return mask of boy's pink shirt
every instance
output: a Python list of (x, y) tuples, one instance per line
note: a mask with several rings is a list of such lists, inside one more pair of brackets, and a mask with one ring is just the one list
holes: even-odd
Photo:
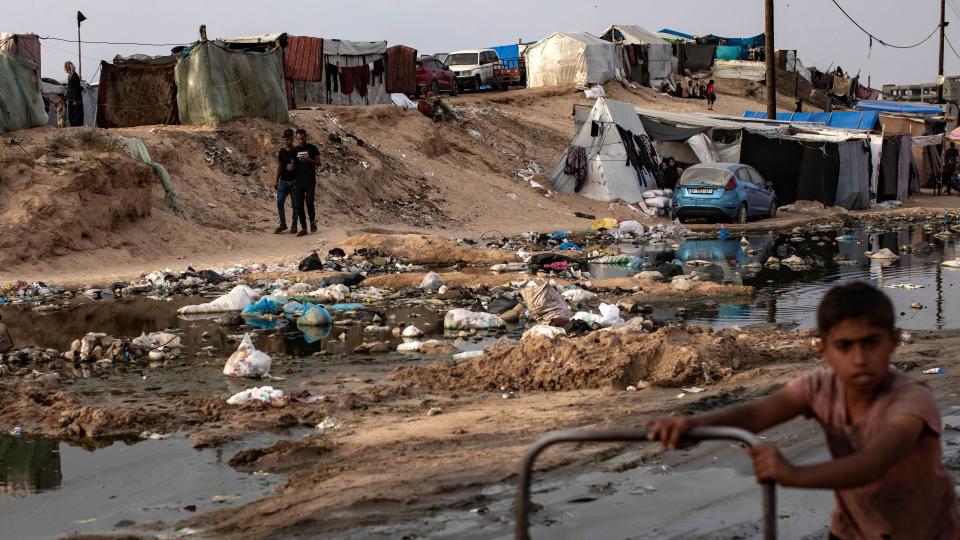
[(844, 388), (832, 369), (823, 369), (795, 379), (787, 387), (788, 391), (807, 406), (806, 415), (817, 419), (823, 427), (831, 454), (836, 459), (851, 455), (866, 448), (872, 438), (881, 433), (887, 420), (895, 416), (908, 415), (920, 418), (926, 424), (921, 435), (909, 451), (878, 480), (858, 488), (834, 490), (837, 504), (832, 516), (831, 533), (845, 540), (893, 538), (940, 539), (960, 539), (960, 523), (953, 482), (942, 462), (940, 439), (941, 420), (933, 392), (925, 383), (919, 382), (891, 367), (891, 375), (865, 416), (856, 424), (850, 423), (845, 400)]

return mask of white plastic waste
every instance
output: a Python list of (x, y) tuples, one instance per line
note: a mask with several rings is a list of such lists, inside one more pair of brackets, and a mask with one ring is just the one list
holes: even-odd
[(644, 199), (644, 203), (649, 207), (662, 208), (668, 208), (671, 204), (672, 201), (670, 197), (661, 196), (647, 199)]
[(631, 234), (635, 236), (640, 236), (644, 234), (644, 228), (642, 224), (637, 221), (631, 220), (621, 221), (619, 225), (619, 230), (621, 234)]
[(227, 399), (226, 403), (232, 405), (241, 405), (253, 401), (270, 402), (284, 398), (284, 392), (279, 389), (275, 389), (270, 386), (262, 386), (248, 389), (235, 394)]
[(528, 265), (525, 263), (503, 263), (499, 264), (491, 265), (490, 270), (499, 273), (508, 272), (512, 272), (525, 271), (528, 269)]
[(578, 287), (573, 287), (562, 291), (562, 298), (574, 308), (589, 307), (597, 304), (598, 300), (598, 295), (594, 293)]
[(467, 351), (451, 355), (451, 359), (457, 360), (473, 358), (483, 356), (484, 351), (480, 350), (476, 350), (474, 351)]
[(289, 296), (298, 296), (308, 294), (314, 287), (306, 283), (301, 282), (292, 285), (287, 289), (286, 294)]
[(867, 252), (867, 256), (872, 259), (889, 260), (894, 260), (899, 258), (899, 256), (895, 254), (888, 248), (884, 248), (876, 252)]
[(596, 99), (600, 97), (605, 97), (605, 91), (603, 86), (597, 85), (584, 91), (585, 97), (589, 99)]
[(688, 291), (694, 288), (693, 282), (688, 279), (684, 277), (675, 277), (672, 282), (671, 285), (673, 289), (681, 292)]
[(153, 349), (163, 347), (174, 349), (181, 347), (180, 337), (174, 334), (163, 332), (153, 332), (148, 335), (142, 333), (139, 337), (132, 339), (131, 344), (140, 348)]
[(605, 328), (626, 322), (619, 316), (619, 307), (609, 304), (601, 303), (599, 307), (600, 315), (582, 311), (575, 314), (572, 318), (584, 321), (590, 325)]
[(237, 350), (228, 359), (223, 370), (223, 375), (238, 377), (261, 377), (269, 373), (272, 361), (270, 356), (256, 349), (252, 343), (249, 334), (245, 334)]
[(424, 334), (420, 329), (413, 325), (408, 325), (402, 332), (402, 337), (409, 338), (414, 338), (423, 336)]
[(564, 322), (570, 319), (572, 313), (561, 294), (554, 285), (543, 279), (537, 279), (531, 281), (519, 291), (532, 320), (548, 323), (554, 321)]
[(663, 281), (664, 277), (662, 273), (658, 271), (643, 271), (633, 276), (636, 279), (641, 279), (659, 281)]
[(560, 336), (566, 335), (565, 329), (546, 325), (535, 325), (526, 331), (521, 338), (521, 340), (526, 339), (531, 336), (544, 336), (551, 340), (555, 339)]
[(399, 352), (419, 352), (424, 344), (424, 342), (420, 341), (410, 341), (398, 345), (396, 350)]
[(349, 287), (342, 284), (334, 284), (308, 293), (307, 296), (317, 299), (321, 303), (330, 304), (343, 302), (349, 293)]
[(431, 290), (436, 290), (445, 284), (442, 278), (436, 273), (431, 271), (424, 277), (420, 284), (420, 289)]
[(185, 306), (179, 309), (177, 313), (186, 314), (217, 313), (239, 311), (255, 302), (260, 295), (257, 291), (245, 285), (237, 285), (228, 293), (210, 302), (205, 304)]
[(458, 308), (447, 312), (444, 319), (444, 327), (447, 329), (479, 329), (502, 328), (506, 326), (505, 320), (496, 315), (483, 312), (474, 312), (466, 309)]
[(942, 266), (952, 268), (960, 268), (960, 259), (953, 259), (955, 260), (951, 260), (943, 261), (941, 264)]

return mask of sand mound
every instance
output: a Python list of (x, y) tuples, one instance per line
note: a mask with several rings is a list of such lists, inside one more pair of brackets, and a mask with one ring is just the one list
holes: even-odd
[(7, 154), (8, 159), (0, 161), (0, 267), (69, 252), (120, 245), (116, 234), (125, 226), (151, 214), (151, 190), (160, 184), (151, 168), (119, 153), (99, 151), (76, 152), (63, 148), (60, 152), (48, 146), (42, 156)]
[(730, 331), (715, 333), (698, 328), (670, 327), (648, 334), (634, 332), (598, 331), (582, 337), (553, 341), (539, 337), (531, 337), (518, 343), (495, 346), (485, 356), (461, 363), (447, 362), (424, 367), (402, 369), (397, 372), (397, 378), (431, 390), (458, 390), (497, 391), (502, 389), (559, 391), (592, 388), (624, 388), (642, 381), (669, 387), (690, 384), (705, 384), (725, 378), (736, 371), (779, 361), (799, 361), (813, 357), (815, 353), (808, 340), (782, 332), (767, 332), (756, 335), (740, 334)]
[(396, 257), (407, 263), (426, 265), (447, 264), (490, 264), (504, 262), (511, 262), (519, 260), (517, 254), (509, 251), (477, 248), (467, 245), (462, 245), (452, 240), (437, 236), (414, 234), (397, 235), (375, 234), (363, 234), (352, 237), (341, 243), (339, 247), (349, 253), (359, 248), (374, 249), (384, 254)]
[(754, 288), (749, 286), (725, 284), (703, 281), (689, 281), (691, 288), (685, 291), (678, 290), (670, 283), (626, 277), (599, 280), (591, 282), (591, 289), (598, 291), (631, 291), (636, 290), (637, 294), (626, 299), (638, 302), (673, 302), (696, 299), (742, 297), (753, 296)]

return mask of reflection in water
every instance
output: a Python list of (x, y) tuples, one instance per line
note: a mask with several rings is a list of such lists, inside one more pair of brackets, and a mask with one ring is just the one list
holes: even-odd
[(0, 495), (28, 496), (41, 491), (59, 487), (62, 479), (59, 440), (29, 435), (18, 437), (4, 434), (0, 436)]

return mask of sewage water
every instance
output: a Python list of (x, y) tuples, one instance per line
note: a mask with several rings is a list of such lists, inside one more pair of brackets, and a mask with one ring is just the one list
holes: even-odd
[[(704, 260), (717, 264), (723, 270), (723, 282), (750, 285), (756, 288), (756, 296), (750, 301), (707, 302), (683, 306), (687, 310), (683, 317), (688, 321), (721, 326), (773, 323), (796, 324), (802, 327), (814, 327), (816, 307), (825, 292), (833, 285), (852, 280), (864, 280), (882, 288), (891, 298), (898, 313), (898, 325), (908, 330), (935, 330), (960, 328), (960, 270), (942, 266), (943, 261), (956, 259), (960, 254), (960, 233), (945, 239), (938, 239), (917, 224), (881, 231), (858, 229), (832, 229), (807, 232), (802, 242), (792, 241), (790, 235), (766, 236), (748, 236), (749, 246), (741, 246), (741, 238), (684, 240), (676, 250), (666, 244), (647, 246), (621, 245), (622, 253), (643, 258), (645, 267), (651, 267), (658, 262)], [(785, 266), (775, 270), (764, 268), (755, 272), (744, 267), (751, 263), (763, 263), (771, 256), (783, 259), (791, 255), (810, 258), (823, 263), (804, 270), (793, 270)], [(633, 275), (641, 268), (612, 265), (591, 265), (591, 275), (596, 279)], [(894, 261), (873, 260), (863, 254), (867, 251), (878, 251), (885, 247), (901, 257)], [(653, 305), (655, 318), (678, 319), (675, 306), (659, 308)], [(900, 247), (927, 244), (930, 249), (908, 252)], [(852, 236), (851, 241), (834, 241), (842, 235)], [(684, 273), (691, 274), (695, 268), (685, 264)], [(922, 303), (923, 309), (910, 308), (914, 302)]]
[(238, 472), (227, 464), (228, 458), (243, 447), (270, 445), (278, 436), (265, 434), (227, 444), (218, 449), (194, 450), (188, 438), (176, 435), (164, 440), (150, 440), (133, 443), (116, 441), (94, 450), (91, 445), (105, 443), (86, 440), (87, 446), (40, 436), (26, 435), (16, 437), (0, 434), (0, 538), (56, 538), (71, 532), (101, 532), (160, 520), (173, 522), (188, 518), (195, 512), (204, 512), (245, 503), (269, 495), (282, 479), (275, 475), (257, 475)]

